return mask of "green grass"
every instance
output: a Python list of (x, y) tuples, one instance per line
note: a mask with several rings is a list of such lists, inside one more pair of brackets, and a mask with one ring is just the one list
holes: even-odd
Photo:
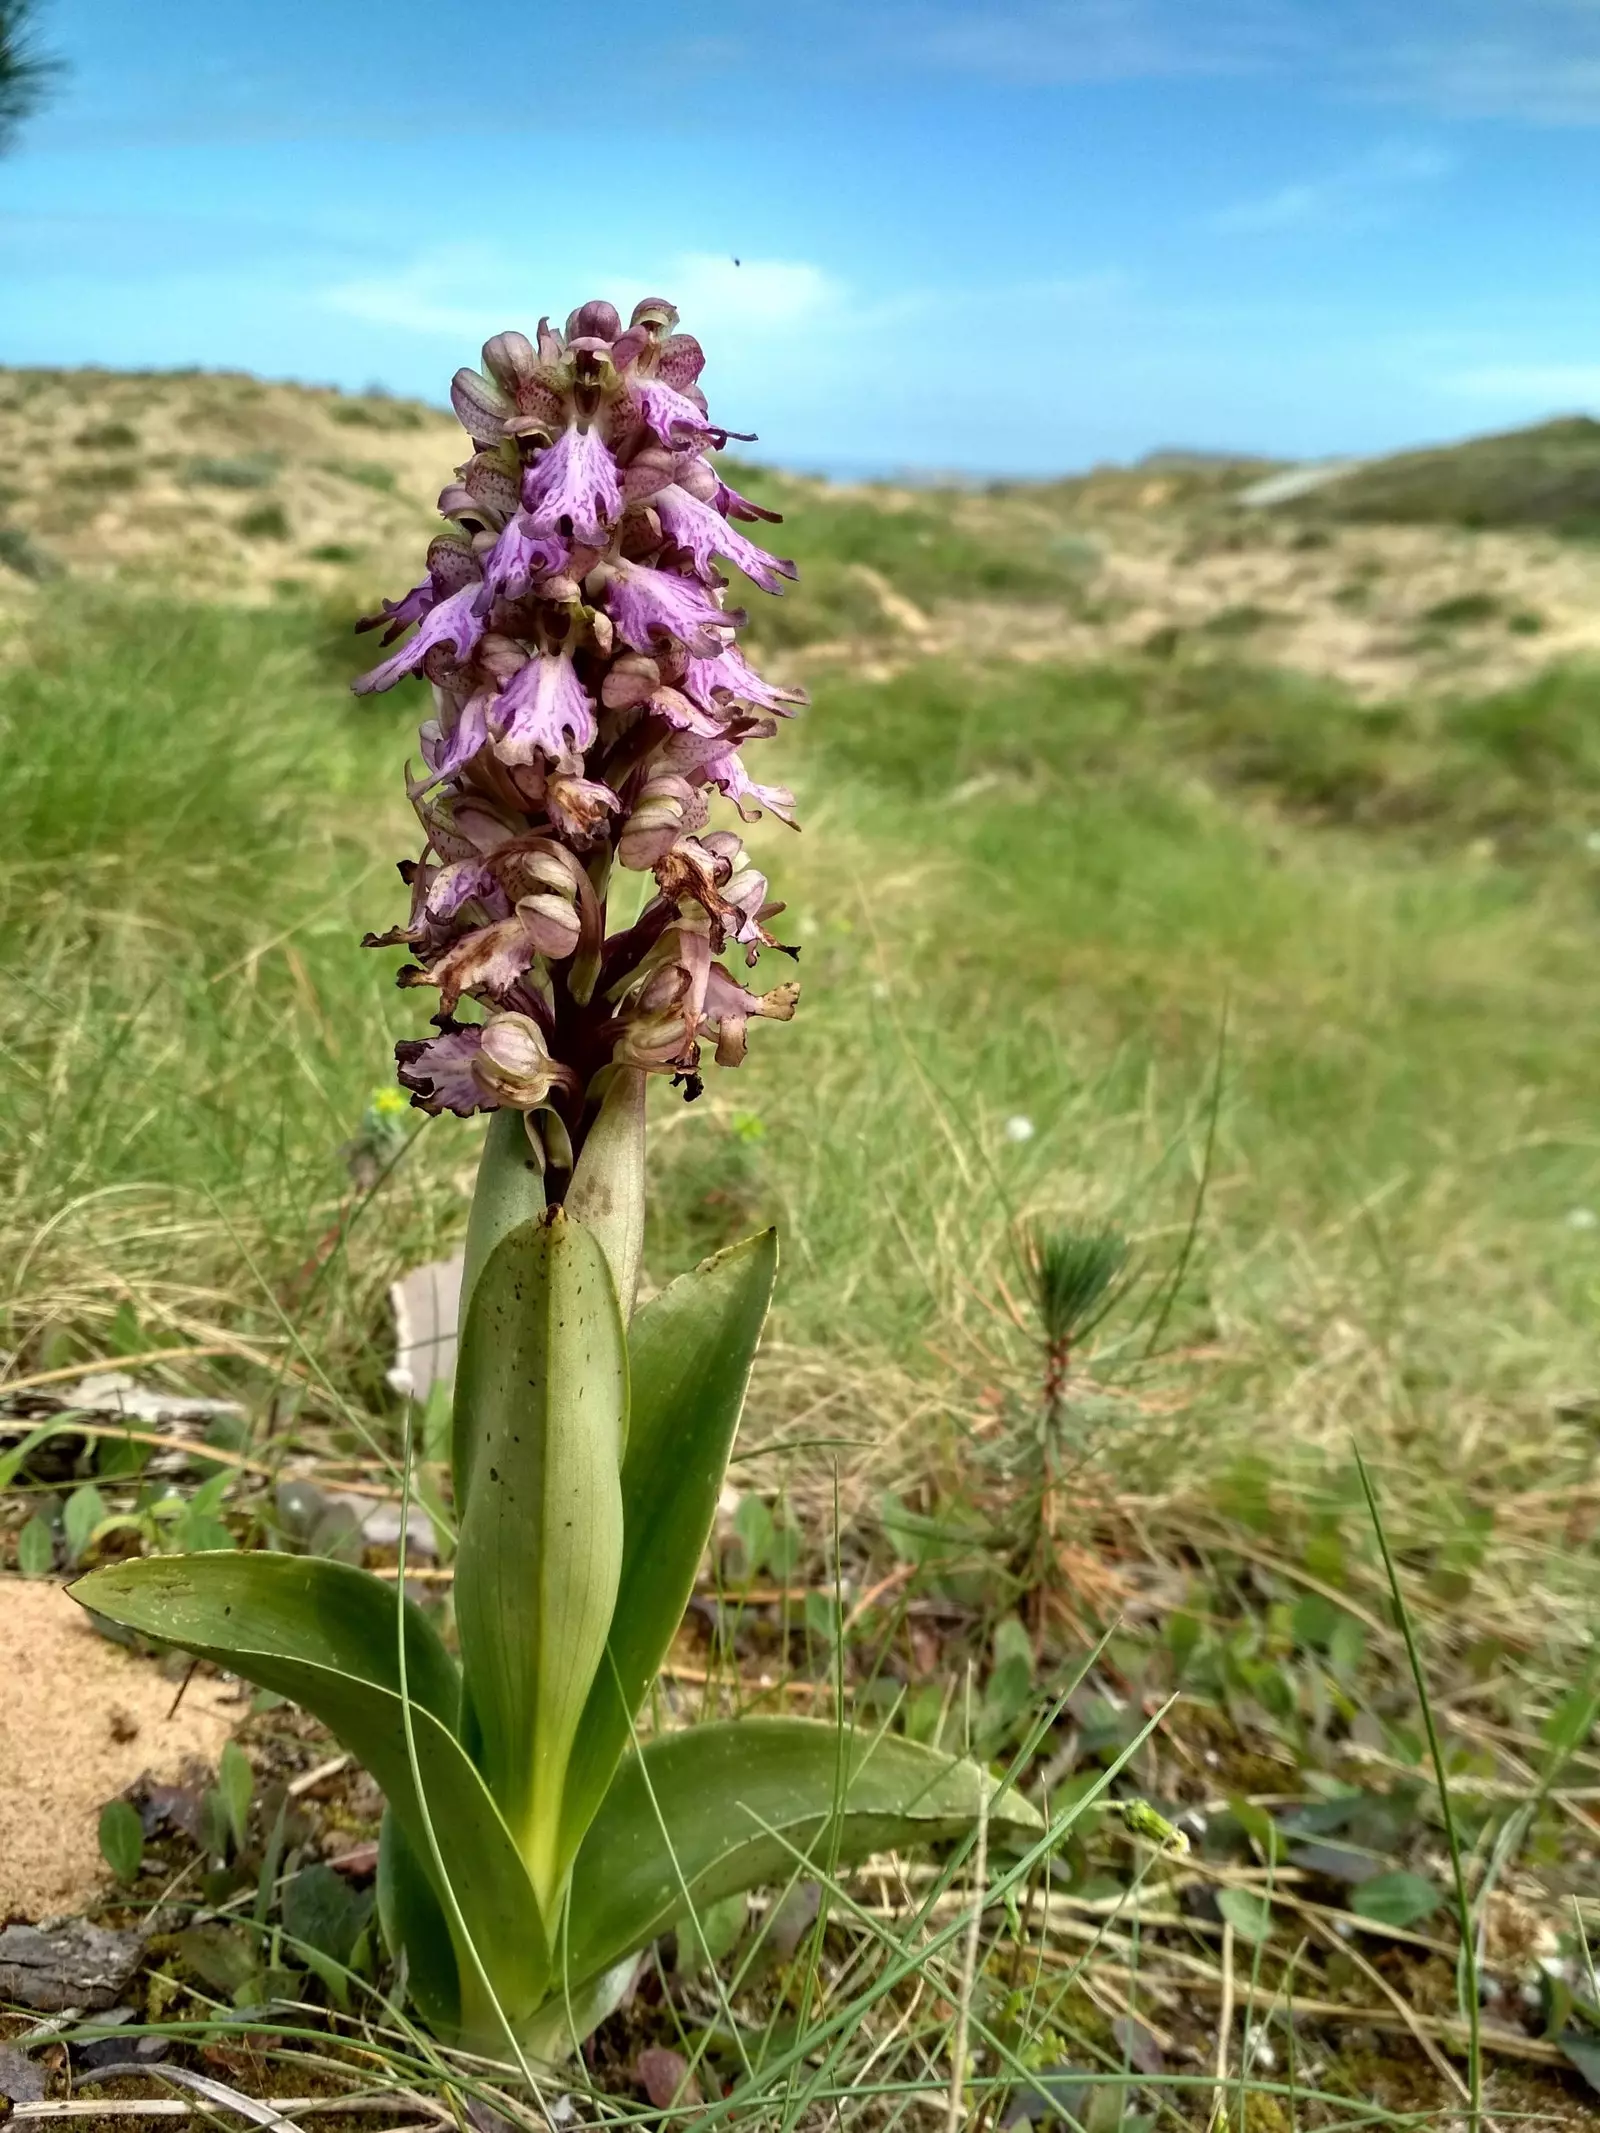
[(1576, 415), (1512, 432), (1476, 438), (1459, 444), (1394, 455), (1358, 469), (1292, 505), (1293, 513), (1318, 519), (1489, 527), (1542, 527), (1558, 533), (1588, 538), (1600, 531), (1600, 422)]
[[(1104, 1610), (1127, 1617), (1071, 1719), (1081, 1773), (1104, 1769), (1173, 1688), (1189, 1739), (1223, 1761), (1206, 1790), (1319, 1794), (1358, 1719), (1379, 1765), (1356, 1772), (1382, 1864), (1433, 1875), (1444, 1811), (1424, 1802), (1425, 1752), (1350, 1449), (1371, 1463), (1421, 1650), (1452, 1688), (1440, 1748), (1466, 1844), (1499, 1841), (1471, 1780), (1497, 1769), (1480, 1717), (1540, 1768), (1595, 1605), (1593, 1565), (1563, 1523), (1592, 1493), (1593, 1338), (1600, 1272), (1600, 1147), (1593, 1124), (1600, 678), (1558, 669), (1513, 694), (1445, 706), (1366, 708), (1329, 686), (1260, 668), (1170, 661), (1096, 667), (928, 662), (881, 681), (828, 676), (772, 755), (801, 793), (803, 835), (766, 822), (752, 834), (803, 954), (797, 1020), (754, 1028), (749, 1060), (692, 1106), (653, 1091), (652, 1279), (772, 1217), (784, 1229), (780, 1298), (742, 1441), (827, 1443), (736, 1465), (749, 1505), (788, 1495), (805, 1517), (797, 1550), (745, 1519), (746, 1573), (812, 1586), (804, 1617), (827, 1672), (833, 1571), (822, 1562), (838, 1463), (844, 1569), (860, 1586), (1005, 1498), (1040, 1368), (1027, 1239), (1127, 1237), (1131, 1253), (1067, 1406), (1069, 1536), (1124, 1581)], [(394, 1274), (460, 1240), (478, 1129), (430, 1122), (362, 1213), (348, 1158), (395, 1038), (425, 1019), (359, 937), (404, 908), (392, 863), (415, 847), (401, 782), (422, 692), (357, 703), (344, 686), (361, 646), (303, 604), (251, 612), (83, 598), (65, 620), (42, 611), (0, 667), (9, 829), (0, 885), (4, 1346), (24, 1371), (180, 1344), (243, 1351), (182, 1372), (248, 1391), (256, 1430), (283, 1425), (282, 1362), (297, 1400), (397, 1435), (383, 1290)], [(849, 1645), (860, 1708), (1009, 1754), (1084, 1646), (1098, 1600), (1027, 1634), (993, 1539), (987, 1564), (918, 1571), (942, 1640), (879, 1673), (878, 1616)], [(990, 2083), (1057, 2028), (1114, 2071), (1120, 2047), (1065, 1971), (1018, 1989), (1018, 1953), (998, 1908), (972, 2032)], [(1056, 1892), (1130, 1886), (1129, 1863), (1106, 1833), (1053, 1870)], [(1264, 1816), (1247, 1804), (1213, 1818), (1208, 1872), (1248, 1865)], [(935, 1962), (917, 2034), (944, 2067), (958, 1978)], [(1563, 1823), (1541, 1792), (1522, 1837), (1541, 1870), (1560, 1856)], [(1388, 2075), (1332, 2054), (1325, 2085), (1363, 2099)], [(1151, 1749), (1135, 1782), (1165, 1799), (1193, 1774)], [(747, 1644), (737, 1609), (720, 1619), (747, 1672), (791, 1647)], [(883, 1965), (914, 1973), (899, 1920), (874, 1943)], [(1307, 1573), (1365, 1610), (1360, 1619), (1305, 1587)], [(1273, 1962), (1302, 1937), (1288, 1910)]]
[[(885, 683), (829, 682), (784, 743), (807, 831), (763, 825), (756, 838), (804, 951), (802, 1012), (790, 1028), (757, 1027), (749, 1062), (690, 1110), (658, 1091), (660, 1195), (649, 1242), (656, 1277), (772, 1213), (786, 1224), (782, 1331), (805, 1351), (914, 1372), (1002, 1262), (1011, 1212), (1116, 1218), (1159, 1264), (1186, 1223), (1223, 1014), (1229, 1019), (1218, 1154), (1184, 1337), (1219, 1335), (1227, 1360), (1208, 1374), (1239, 1432), (1290, 1397), (1314, 1438), (1361, 1420), (1437, 1434), (1502, 1402), (1539, 1447), (1553, 1390), (1584, 1382), (1600, 1250), (1567, 1216), (1600, 1202), (1591, 1117), (1595, 863), (1582, 834), (1600, 815), (1599, 683), (1578, 671), (1412, 721), (1278, 673), (1133, 664), (1119, 669), (916, 667)], [(124, 1287), (156, 1319), (194, 1284), (150, 1208), (186, 1209), (216, 1293), (192, 1321), (273, 1311), (207, 1196), (245, 1227), (280, 1300), (339, 1204), (347, 1142), (397, 1034), (422, 1024), (357, 937), (400, 909), (392, 865), (413, 839), (398, 788), (416, 703), (355, 704), (341, 688), (343, 652), (302, 609), (252, 615), (134, 605), (92, 612), (70, 642), (45, 632), (4, 681), (12, 855), (3, 877), (9, 1011), (0, 1159), (16, 1182), (16, 1237), (43, 1236), (14, 1288), (8, 1346), (81, 1316), (88, 1346)], [(353, 1344), (382, 1327), (373, 1299), (405, 1254), (458, 1228), (474, 1134), (447, 1121), (428, 1127), (386, 1220), (352, 1256)]]

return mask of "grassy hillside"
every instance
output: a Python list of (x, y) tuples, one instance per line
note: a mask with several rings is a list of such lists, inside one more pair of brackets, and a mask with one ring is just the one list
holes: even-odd
[(1539, 528), (1587, 540), (1600, 533), (1600, 421), (1573, 415), (1533, 427), (1436, 448), (1398, 454), (1364, 465), (1302, 500), (1296, 508), (1308, 516), (1371, 522), (1485, 528)]

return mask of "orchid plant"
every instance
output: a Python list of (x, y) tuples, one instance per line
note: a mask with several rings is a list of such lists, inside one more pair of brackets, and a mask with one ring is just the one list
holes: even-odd
[[(585, 303), (559, 332), (498, 334), (451, 391), (474, 451), (444, 490), (424, 580), (370, 623), (404, 644), (355, 686), (366, 693), (420, 674), (433, 688), (410, 797), (424, 834), (405, 924), (368, 942), (410, 950), (399, 984), (438, 992), (433, 1035), (397, 1045), (399, 1083), (425, 1113), (490, 1114), (467, 1235), (450, 1455), (458, 1660), (423, 1611), (370, 1572), (302, 1555), (218, 1552), (115, 1563), (72, 1588), (98, 1614), (203, 1656), (314, 1712), (373, 1774), (387, 1797), (379, 1874), (379, 1915), (421, 2014), (440, 2035), (475, 2048), (552, 2058), (575, 2045), (619, 2001), (641, 1949), (673, 1922), (817, 1854), (838, 1865), (883, 1847), (964, 1832), (980, 1815), (1033, 1828), (1037, 1814), (976, 1766), (901, 1740), (799, 1719), (738, 1720), (639, 1734), (638, 1717), (684, 1613), (706, 1547), (777, 1266), (772, 1231), (721, 1252), (635, 1308), (644, 1222), (646, 1082), (656, 1075), (697, 1096), (704, 1050), (737, 1067), (753, 1019), (789, 1020), (798, 987), (748, 990), (723, 958), (795, 953), (768, 930), (781, 911), (735, 830), (710, 827), (711, 796), (792, 821), (792, 795), (749, 778), (741, 755), (801, 699), (764, 681), (742, 656), (719, 562), (771, 592), (795, 572), (740, 529), (774, 516), (727, 486), (706, 453), (727, 443), (698, 386), (703, 354), (666, 302), (644, 301), (625, 330), (609, 302)], [(607, 925), (629, 873), (641, 883), (628, 924)]]

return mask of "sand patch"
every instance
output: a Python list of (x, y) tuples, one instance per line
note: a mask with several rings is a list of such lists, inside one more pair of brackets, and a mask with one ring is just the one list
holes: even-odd
[(236, 1689), (197, 1674), (171, 1717), (177, 1687), (156, 1665), (100, 1638), (61, 1586), (0, 1577), (0, 1917), (33, 1919), (79, 1910), (106, 1886), (107, 1875), (98, 1850), (99, 1809), (146, 1771), (172, 1782), (187, 1757), (198, 1756), (213, 1764), (246, 1707)]

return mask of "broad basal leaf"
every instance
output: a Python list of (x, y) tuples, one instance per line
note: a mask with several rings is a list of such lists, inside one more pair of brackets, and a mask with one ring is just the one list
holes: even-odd
[(637, 1312), (629, 1329), (630, 1421), (622, 1472), (623, 1560), (607, 1653), (587, 1699), (569, 1770), (562, 1820), (569, 1846), (576, 1847), (630, 1738), (630, 1725), (681, 1623), (708, 1539), (775, 1276), (778, 1238), (771, 1229), (721, 1252), (674, 1282)]
[(547, 1924), (554, 1918), (570, 1851), (562, 1846), (560, 1818), (567, 1763), (586, 1699), (601, 1663), (616, 1597), (622, 1552), (621, 1458), (628, 1397), (626, 1338), (607, 1261), (598, 1239), (558, 1209), (504, 1236), (478, 1274), (456, 1368), (456, 1436), (470, 1439), (468, 1494), (460, 1506), (455, 1596), (465, 1682), (481, 1744), (480, 1765), (533, 1880)]
[(1042, 1826), (1037, 1809), (972, 1763), (950, 1758), (893, 1736), (843, 1735), (827, 1724), (795, 1718), (711, 1723), (653, 1740), (625, 1760), (579, 1851), (572, 1877), (567, 1933), (568, 1976), (575, 1988), (656, 1936), (686, 1912), (763, 1881), (788, 1879), (798, 1850), (825, 1864), (847, 1865), (883, 1849), (956, 1836), (972, 1827), (985, 1800), (993, 1826), (1032, 1832)]
[[(144, 1635), (181, 1646), (297, 1702), (321, 1720), (367, 1769), (386, 1795), (412, 1850), (433, 1877), (432, 1855), (407, 1747), (399, 1677), (396, 1596), (383, 1582), (358, 1569), (321, 1559), (269, 1554), (220, 1553), (125, 1562), (99, 1570), (69, 1589), (85, 1606)], [(549, 1972), (548, 1953), (527, 1874), (482, 1778), (455, 1737), (460, 1695), (457, 1671), (426, 1617), (406, 1603), (407, 1685), (423, 1799), (444, 1851), (455, 1902), (511, 2020), (523, 2020), (542, 1999)]]

